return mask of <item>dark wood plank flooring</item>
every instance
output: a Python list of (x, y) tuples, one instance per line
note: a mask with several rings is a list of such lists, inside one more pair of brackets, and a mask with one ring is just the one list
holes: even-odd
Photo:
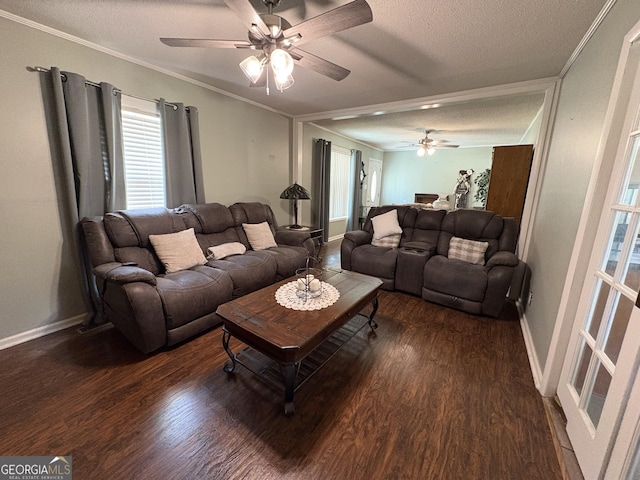
[[(0, 352), (0, 455), (72, 455), (75, 479), (562, 479), (541, 397), (534, 387), (517, 315), (511, 304), (500, 320), (477, 317), (433, 305), (409, 294), (381, 292), (377, 320), (380, 326), (375, 337), (362, 331), (296, 393), (296, 415), (284, 417), (282, 396), (242, 369), (229, 377), (221, 370), (227, 358), (221, 346), (221, 328), (214, 329), (178, 347), (144, 357), (111, 327), (80, 334), (72, 328)], [(339, 252), (335, 242), (322, 249), (326, 264), (339, 263)]]

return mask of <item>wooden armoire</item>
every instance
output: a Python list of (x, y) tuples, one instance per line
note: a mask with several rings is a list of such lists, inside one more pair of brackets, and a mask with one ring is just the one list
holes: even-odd
[(489, 187), (485, 209), (497, 213), (504, 217), (514, 217), (519, 224), (522, 216), (533, 156), (533, 145), (506, 146), (494, 147)]

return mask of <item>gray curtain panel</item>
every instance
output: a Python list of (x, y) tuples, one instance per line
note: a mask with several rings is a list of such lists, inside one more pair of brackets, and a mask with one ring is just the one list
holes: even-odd
[(313, 224), (318, 226), (323, 229), (323, 242), (328, 241), (329, 229), (329, 217), (330, 183), (331, 151), (331, 142), (323, 139), (314, 139), (313, 153), (312, 158), (313, 176), (312, 183), (313, 187), (312, 198), (312, 212)]
[(359, 179), (359, 175), (362, 158), (362, 154), (361, 150), (351, 149), (350, 170), (350, 179), (349, 183), (350, 187), (349, 198), (350, 203), (348, 213), (346, 231), (359, 230), (359, 215), (361, 203), (361, 185)]
[(198, 115), (198, 109), (192, 106), (186, 107), (180, 103), (169, 103), (161, 98), (158, 103), (158, 107), (162, 121), (166, 175), (166, 206), (171, 209), (186, 203), (204, 203), (204, 185), (202, 173), (202, 161), (200, 147)]
[(83, 244), (78, 220), (88, 216), (98, 216), (125, 206), (121, 118), (121, 95), (112, 85), (105, 83), (98, 85), (88, 83), (84, 77), (52, 67), (49, 73), (52, 98), (44, 104), (54, 110), (48, 113), (58, 137), (53, 139), (57, 144), (52, 150), (58, 154), (52, 159), (58, 163), (63, 174), (67, 201), (65, 207), (73, 232), (74, 249), (77, 253), (80, 270), (84, 272), (82, 279), (82, 293), (88, 313), (85, 324), (92, 323), (101, 312), (99, 296)]

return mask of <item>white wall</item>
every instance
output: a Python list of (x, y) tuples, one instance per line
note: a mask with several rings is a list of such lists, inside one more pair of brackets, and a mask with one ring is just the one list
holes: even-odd
[[(472, 189), (469, 196), (470, 206), (479, 205), (473, 198), (477, 187), (473, 182), (479, 173), (491, 167), (493, 147), (480, 147), (476, 148), (440, 149), (432, 156), (418, 157), (415, 151), (393, 152), (385, 152), (384, 159), (382, 181), (381, 204), (401, 204), (414, 202), (414, 193), (442, 193), (453, 194), (456, 184), (459, 170), (473, 169), (474, 173), (471, 179)], [(453, 202), (451, 195), (449, 200)]]
[[(603, 127), (603, 123), (624, 35), (640, 18), (640, 3), (636, 0), (618, 0), (609, 14), (570, 69), (562, 83), (556, 119), (552, 134), (548, 157), (528, 254), (526, 260), (532, 272), (531, 290), (534, 294), (532, 305), (527, 307), (525, 320), (526, 326), (530, 333), (540, 368), (544, 369), (557, 316), (564, 284), (589, 181)], [(575, 278), (576, 285), (581, 285), (581, 278)]]
[(66, 319), (72, 319), (84, 313), (74, 256), (70, 243), (70, 232), (61, 215), (49, 145), (39, 74), (27, 71), (26, 66), (55, 66), (84, 75), (87, 79), (112, 83), (126, 93), (148, 98), (160, 98), (197, 106), (199, 113), (206, 201), (228, 204), (237, 201), (257, 200), (271, 204), (281, 224), (289, 221), (289, 203), (279, 199), (280, 192), (289, 184), (291, 119), (272, 112), (228, 97), (215, 92), (8, 20), (0, 17), (0, 43), (2, 47), (2, 73), (0, 77), (0, 143), (2, 147), (0, 185), (0, 344), (4, 339)]

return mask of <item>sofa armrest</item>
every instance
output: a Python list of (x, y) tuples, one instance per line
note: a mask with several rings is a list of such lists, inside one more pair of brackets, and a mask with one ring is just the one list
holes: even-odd
[(351, 259), (351, 255), (353, 250), (358, 247), (366, 244), (370, 244), (372, 239), (372, 234), (363, 230), (355, 230), (346, 232), (341, 243), (341, 268), (345, 270), (352, 270)]
[(514, 267), (518, 265), (519, 261), (517, 257), (514, 253), (507, 251), (498, 251), (487, 261), (486, 265), (489, 267), (499, 266), (503, 266)]
[(364, 230), (355, 230), (353, 231), (349, 231), (344, 234), (344, 238), (352, 242), (354, 248), (358, 246), (371, 243), (372, 239), (372, 234)]
[(275, 240), (278, 245), (301, 246), (299, 247), (305, 246), (305, 241), (311, 238), (309, 233), (304, 231), (299, 231), (287, 229), (276, 229)]
[(121, 285), (136, 282), (143, 282), (153, 286), (156, 286), (156, 277), (149, 271), (133, 265), (130, 265), (114, 262), (113, 262), (97, 266), (93, 271), (96, 277)]

